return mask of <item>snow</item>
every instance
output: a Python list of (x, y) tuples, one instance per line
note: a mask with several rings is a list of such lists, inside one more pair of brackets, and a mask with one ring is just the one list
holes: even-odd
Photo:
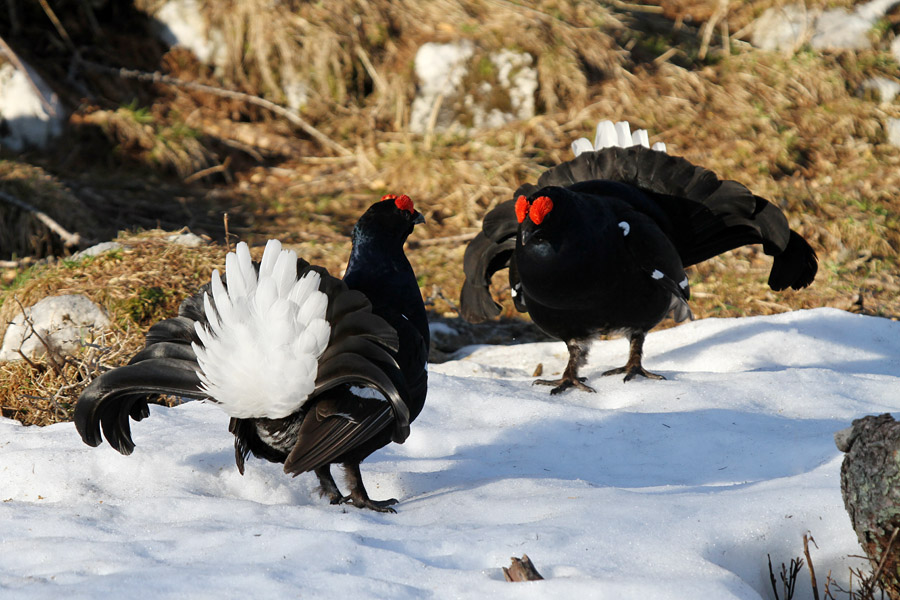
[[(545, 376), (562, 371), (567, 356), (562, 342), (467, 348), (458, 360), (431, 366), (429, 399), (406, 444), (385, 447), (363, 464), (363, 475), (373, 498), (398, 497), (397, 515), (329, 505), (316, 494), (314, 475), (287, 478), (276, 465), (252, 459), (243, 478), (235, 469), (227, 416), (214, 406), (194, 401), (172, 409), (152, 407), (150, 419), (132, 425), (138, 448), (127, 458), (106, 445), (96, 449), (83, 445), (71, 423), (33, 429), (0, 418), (0, 597), (7, 598), (288, 598), (472, 598), (771, 599), (766, 554), (776, 566), (802, 554), (802, 536), (809, 531), (819, 545), (810, 549), (821, 586), (828, 571), (846, 588), (849, 567), (861, 567), (860, 550), (840, 497), (840, 455), (831, 437), (857, 417), (900, 409), (900, 323), (825, 308), (764, 317), (700, 320), (648, 335), (644, 366), (669, 378), (665, 381), (605, 379), (599, 373), (626, 360), (627, 342), (619, 340), (596, 342), (584, 374), (597, 394), (572, 391), (551, 398), (546, 387), (530, 385), (535, 366), (542, 362)], [(546, 581), (517, 584), (504, 583), (500, 567), (527, 552)], [(805, 568), (795, 598), (812, 598)]]

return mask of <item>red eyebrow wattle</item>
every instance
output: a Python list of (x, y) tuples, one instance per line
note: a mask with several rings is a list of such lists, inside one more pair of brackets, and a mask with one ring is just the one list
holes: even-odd
[(390, 193), (385, 195), (380, 199), (383, 201), (393, 200), (395, 205), (398, 209), (406, 211), (411, 213), (415, 212), (413, 202), (409, 196), (404, 194), (399, 196), (395, 194)]
[(395, 199), (395, 204), (398, 209), (406, 211), (411, 213), (414, 212), (414, 207), (413, 202), (409, 196), (404, 194), (400, 196)]
[(522, 223), (527, 215), (529, 210), (529, 205), (527, 199), (524, 195), (520, 195), (516, 200), (515, 209), (516, 216), (519, 223)]
[(540, 225), (546, 216), (553, 208), (553, 202), (548, 196), (541, 196), (534, 200), (531, 206), (530, 215), (531, 220), (537, 225)]

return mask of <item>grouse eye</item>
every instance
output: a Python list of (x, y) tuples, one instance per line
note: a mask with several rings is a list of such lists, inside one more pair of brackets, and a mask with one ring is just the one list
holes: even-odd
[(546, 216), (550, 213), (553, 208), (553, 202), (548, 196), (541, 196), (536, 199), (531, 206), (530, 215), (531, 219), (536, 225), (540, 225)]
[(515, 209), (517, 220), (520, 224), (523, 222), (529, 211), (529, 205), (527, 199), (524, 195), (520, 195), (516, 200)]

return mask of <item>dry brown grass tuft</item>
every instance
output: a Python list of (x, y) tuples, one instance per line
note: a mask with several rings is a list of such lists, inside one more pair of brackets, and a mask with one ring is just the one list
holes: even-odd
[[(96, 227), (93, 214), (52, 175), (42, 168), (19, 161), (0, 160), (0, 193), (13, 197), (30, 205), (37, 210), (51, 213), (58, 223), (69, 231), (93, 231)], [(59, 237), (37, 218), (34, 213), (12, 204), (6, 198), (0, 197), (0, 261), (32, 256), (43, 256), (63, 253), (65, 248)]]
[(117, 240), (125, 246), (122, 250), (76, 261), (59, 261), (51, 265), (40, 265), (23, 274), (11, 288), (0, 292), (0, 331), (20, 310), (47, 296), (67, 294), (83, 294), (106, 310), (113, 324), (111, 330), (100, 333), (97, 339), (91, 340), (73, 357), (50, 356), (36, 360), (0, 363), (0, 410), (4, 416), (15, 418), (26, 424), (45, 424), (70, 418), (74, 403), (83, 388), (100, 372), (125, 363), (143, 345), (143, 336), (150, 324), (176, 314), (179, 303), (206, 282), (212, 269), (223, 265), (225, 250), (218, 246), (190, 248), (166, 241), (167, 232), (153, 231), (135, 235), (122, 235)]

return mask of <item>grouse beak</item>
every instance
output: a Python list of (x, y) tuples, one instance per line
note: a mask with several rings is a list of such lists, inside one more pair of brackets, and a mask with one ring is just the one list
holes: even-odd
[(425, 223), (425, 219), (423, 215), (421, 213), (417, 212), (416, 213), (412, 222), (413, 225)]
[(520, 242), (521, 246), (526, 246), (533, 234), (533, 230), (522, 227), (520, 230)]

